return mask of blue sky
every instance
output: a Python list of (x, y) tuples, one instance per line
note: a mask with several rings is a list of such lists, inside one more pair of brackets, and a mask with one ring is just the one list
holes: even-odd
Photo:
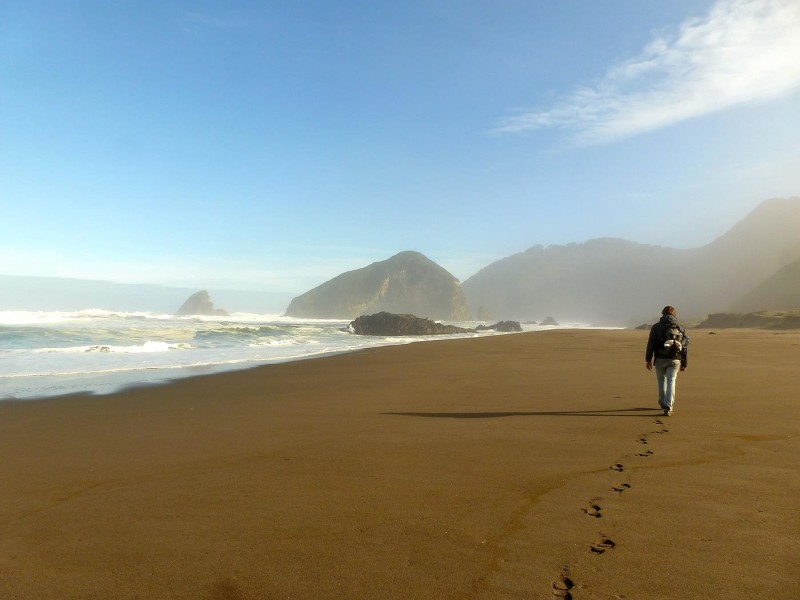
[(338, 274), (409, 249), (422, 252), (463, 280), (493, 261), (538, 244), (562, 244), (607, 236), (676, 247), (700, 246), (712, 241), (767, 197), (800, 195), (800, 5), (796, 0), (609, 0), (537, 1), (137, 2), (4, 0), (0, 10), (0, 274), (61, 276), (206, 288), (247, 289), (299, 294)]

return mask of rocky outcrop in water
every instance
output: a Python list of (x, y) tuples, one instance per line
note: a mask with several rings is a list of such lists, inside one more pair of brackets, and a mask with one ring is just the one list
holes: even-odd
[(501, 332), (519, 332), (523, 331), (520, 323), (516, 321), (501, 321), (491, 325), (480, 325), (473, 331), (487, 331), (491, 330)]
[(225, 310), (215, 308), (208, 292), (204, 290), (191, 295), (182, 305), (175, 314), (182, 315), (220, 316), (229, 316)]
[(376, 314), (360, 316), (350, 323), (350, 330), (354, 333), (360, 335), (385, 336), (434, 335), (469, 333), (471, 330), (450, 325), (444, 325), (428, 319), (422, 318), (409, 314), (394, 314), (386, 312), (380, 312)]
[(393, 336), (436, 335), (471, 333), (493, 330), (500, 332), (518, 332), (522, 331), (521, 325), (514, 321), (502, 321), (490, 326), (482, 325), (472, 329), (464, 328), (451, 325), (446, 325), (410, 314), (396, 314), (384, 312), (361, 316), (351, 322), (347, 330), (358, 335)]

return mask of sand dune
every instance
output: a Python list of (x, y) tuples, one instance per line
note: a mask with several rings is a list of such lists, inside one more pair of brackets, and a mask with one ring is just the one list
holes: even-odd
[(546, 598), (800, 598), (800, 425), (799, 332), (726, 331), (693, 333), (690, 368), (679, 377), (675, 416), (666, 419), (656, 408), (654, 376), (643, 368), (646, 331), (553, 331), (477, 339), (428, 342), (179, 381), (166, 386), (130, 390), (110, 396), (0, 403), (0, 598)]

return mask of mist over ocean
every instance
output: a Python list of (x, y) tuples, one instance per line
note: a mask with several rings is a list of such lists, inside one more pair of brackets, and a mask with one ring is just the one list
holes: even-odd
[[(26, 399), (82, 392), (109, 393), (126, 386), (157, 383), (176, 378), (351, 351), (365, 348), (455, 337), (498, 335), (492, 332), (446, 336), (384, 337), (357, 336), (345, 331), (350, 321), (301, 319), (270, 315), (236, 313), (227, 317), (180, 316), (147, 312), (115, 312), (103, 310), (85, 310), (76, 312), (26, 311), (0, 311), (0, 399)], [(546, 329), (535, 325), (523, 325), (526, 330)], [(471, 328), (475, 323), (454, 323)]]

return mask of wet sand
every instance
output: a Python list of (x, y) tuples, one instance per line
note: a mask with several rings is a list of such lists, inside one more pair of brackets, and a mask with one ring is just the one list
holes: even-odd
[(0, 403), (0, 598), (46, 599), (101, 598), (259, 599), (264, 598), (621, 598), (800, 598), (800, 333), (734, 330), (691, 331), (690, 368), (679, 376), (675, 415), (666, 418), (656, 409), (655, 376), (644, 369), (645, 331), (558, 331), (414, 344), (196, 378), (104, 396)]

